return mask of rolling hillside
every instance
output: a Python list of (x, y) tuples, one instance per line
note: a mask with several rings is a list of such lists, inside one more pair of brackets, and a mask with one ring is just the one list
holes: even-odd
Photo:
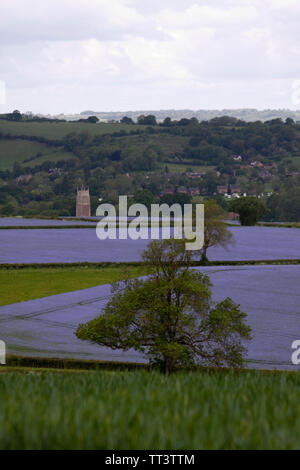
[[(118, 132), (123, 130), (128, 131), (128, 125), (116, 123), (111, 124), (105, 123), (100, 124), (72, 122), (16, 122), (5, 120), (0, 120), (0, 133), (9, 133), (13, 135), (19, 135), (43, 137), (54, 140), (63, 138), (70, 133), (88, 132), (92, 135), (98, 135), (109, 134), (114, 132)], [(131, 125), (129, 130), (134, 130), (138, 128), (144, 128), (144, 126), (135, 125)]]
[(131, 194), (135, 201), (150, 204), (154, 202), (164, 201), (165, 196), (177, 202), (180, 196), (186, 203), (195, 197), (209, 198), (214, 196), (225, 208), (227, 199), (221, 194), (231, 185), (237, 193), (264, 197), (269, 208), (268, 220), (281, 221), (299, 221), (300, 125), (291, 119), (284, 121), (277, 119), (266, 122), (249, 123), (225, 116), (201, 123), (194, 119), (177, 121), (168, 121), (159, 125), (139, 124), (33, 121), (18, 121), (6, 120), (3, 116), (0, 120), (0, 215), (25, 215), (62, 216), (75, 214), (75, 190), (82, 185), (90, 188), (93, 212), (100, 198), (116, 204), (119, 194)]
[(33, 167), (39, 165), (48, 160), (51, 161), (56, 162), (60, 160), (68, 160), (75, 157), (73, 153), (64, 151), (63, 147), (54, 148), (42, 143), (26, 140), (13, 139), (11, 140), (0, 140), (0, 171), (8, 170), (12, 170), (15, 162), (19, 163), (29, 167)]

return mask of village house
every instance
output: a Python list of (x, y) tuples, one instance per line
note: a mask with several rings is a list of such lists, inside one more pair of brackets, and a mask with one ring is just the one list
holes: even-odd
[(241, 189), (240, 186), (237, 186), (229, 184), (230, 185), (224, 186), (218, 186), (217, 189), (217, 193), (225, 196), (234, 197), (239, 197), (241, 193)]
[(229, 190), (228, 195), (230, 195), (232, 197), (240, 197), (241, 193), (241, 189), (240, 186), (233, 185), (229, 185)]
[(296, 178), (299, 174), (299, 172), (294, 170), (289, 170), (287, 167), (285, 170), (285, 176), (287, 177), (291, 177)]
[(190, 190), (190, 194), (191, 196), (195, 196), (200, 195), (200, 189), (198, 188), (191, 188)]
[(175, 192), (174, 188), (167, 188), (163, 190), (162, 195), (174, 195)]
[(252, 161), (250, 164), (251, 167), (262, 168), (264, 167), (263, 163), (258, 161)]
[(227, 218), (229, 220), (239, 220), (239, 214), (234, 212), (229, 212)]
[(178, 188), (177, 191), (178, 194), (188, 194), (188, 191), (186, 187), (182, 186)]
[(29, 182), (32, 178), (32, 175), (30, 174), (26, 174), (28, 175), (21, 175), (16, 178), (16, 180), (17, 184), (21, 183), (25, 183)]
[(205, 173), (197, 172), (190, 172), (186, 173), (186, 176), (191, 179), (202, 179), (205, 175), (207, 173), (203, 172)]
[(221, 195), (223, 195), (227, 194), (228, 186), (217, 186), (217, 193)]

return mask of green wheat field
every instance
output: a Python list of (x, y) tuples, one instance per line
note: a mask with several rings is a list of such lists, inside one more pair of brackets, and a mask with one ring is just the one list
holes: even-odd
[(187, 449), (298, 449), (300, 445), (300, 425), (297, 417), (300, 413), (300, 374), (283, 372), (267, 373), (256, 371), (214, 371), (208, 372), (202, 371), (179, 373), (166, 377), (157, 372), (137, 371), (133, 372), (89, 371), (58, 371), (38, 369), (22, 370), (1, 366), (0, 373), (0, 449), (9, 449)]

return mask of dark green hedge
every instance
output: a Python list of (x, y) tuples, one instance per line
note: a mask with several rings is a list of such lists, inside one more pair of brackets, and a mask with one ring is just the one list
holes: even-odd
[[(96, 370), (121, 371), (158, 370), (158, 368), (145, 363), (134, 363), (122, 362), (104, 361), (72, 359), (56, 358), (30, 357), (11, 355), (7, 356), (7, 362), (6, 366), (11, 367), (42, 368), (65, 370)], [(259, 373), (273, 375), (278, 375), (283, 373), (290, 374), (300, 373), (296, 371), (270, 370), (246, 368), (246, 367), (234, 369), (226, 367), (210, 367), (198, 365), (194, 367), (181, 369), (176, 372), (197, 371), (213, 374), (217, 373), (221, 373), (225, 374), (234, 372), (236, 374), (248, 373), (255, 370), (256, 373)]]
[[(79, 268), (94, 268), (121, 267), (146, 266), (145, 262), (91, 262), (57, 263), (30, 263), (14, 264), (6, 263), (0, 264), (0, 269), (24, 269), (29, 268), (33, 269), (50, 268), (70, 268), (74, 267)], [(277, 260), (259, 260), (223, 261), (209, 261), (206, 263), (202, 263), (199, 261), (195, 261), (191, 263), (191, 267), (210, 266), (232, 266), (255, 265), (296, 265), (300, 264), (300, 259), (281, 259)]]
[(145, 264), (141, 262), (122, 262), (118, 263), (114, 262), (75, 262), (73, 263), (32, 263), (10, 264), (8, 263), (0, 264), (0, 269), (24, 269), (29, 268), (33, 269), (48, 268), (70, 268), (74, 267), (79, 268), (89, 268), (89, 267), (93, 268), (122, 267), (141, 266)]
[(16, 367), (50, 368), (65, 369), (100, 370), (135, 370), (148, 369), (151, 367), (147, 364), (133, 363), (122, 362), (104, 361), (81, 360), (58, 358), (29, 357), (17, 356), (11, 355), (7, 357), (7, 366)]

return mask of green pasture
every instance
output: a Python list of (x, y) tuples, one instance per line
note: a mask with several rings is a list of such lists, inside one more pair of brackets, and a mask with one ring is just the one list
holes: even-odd
[(132, 266), (124, 267), (115, 266), (99, 268), (91, 267), (32, 268), (0, 270), (0, 306), (49, 296), (110, 283), (129, 277), (137, 277), (146, 274), (146, 270), (145, 266)]
[(300, 373), (264, 373), (256, 371), (243, 372), (225, 371), (206, 371), (184, 372), (165, 377), (157, 372), (137, 371), (116, 372), (106, 371), (85, 372), (51, 371), (29, 369), (8, 371), (6, 367), (0, 375), (0, 449), (126, 449), (130, 450), (141, 449), (193, 450), (214, 449), (300, 449), (300, 427), (297, 420), (300, 410), (299, 393)]
[[(26, 167), (33, 167), (41, 164), (45, 161), (51, 161), (55, 163), (60, 160), (67, 160), (71, 158), (76, 158), (74, 154), (70, 152), (64, 151), (63, 147), (56, 148), (37, 142), (16, 139), (14, 140), (0, 140), (0, 170), (11, 170), (16, 161)], [(40, 156), (36, 157), (38, 153)]]
[(145, 129), (145, 126), (133, 125), (129, 125), (118, 123), (100, 123), (94, 124), (90, 123), (68, 122), (17, 122), (2, 120), (0, 120), (0, 132), (10, 133), (13, 135), (21, 135), (43, 137), (54, 140), (61, 139), (68, 134), (73, 132), (78, 133), (87, 131), (92, 135), (113, 133), (123, 130), (130, 132), (130, 131), (138, 128)]

